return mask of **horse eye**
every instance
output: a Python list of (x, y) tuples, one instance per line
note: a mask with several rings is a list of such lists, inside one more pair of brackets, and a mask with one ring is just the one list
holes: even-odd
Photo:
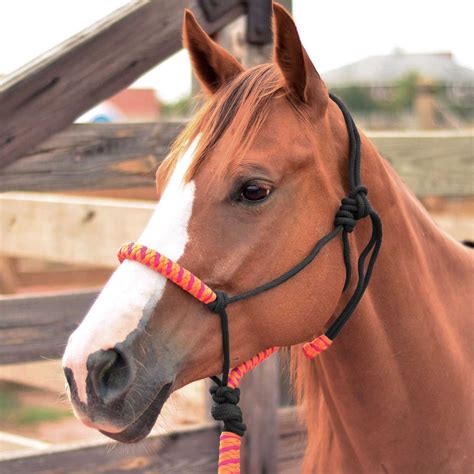
[(268, 197), (271, 193), (271, 189), (269, 186), (265, 186), (260, 184), (247, 184), (242, 188), (240, 198), (241, 196), (241, 200), (251, 202), (257, 202), (262, 201)]

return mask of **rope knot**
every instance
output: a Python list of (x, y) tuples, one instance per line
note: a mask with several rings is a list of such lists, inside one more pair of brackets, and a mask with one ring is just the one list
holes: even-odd
[(243, 422), (242, 412), (240, 407), (237, 405), (240, 399), (240, 389), (226, 386), (212, 386), (210, 389), (214, 404), (210, 412), (215, 420), (224, 422), (224, 430), (232, 432), (239, 436), (243, 436), (246, 430), (246, 426)]
[(349, 195), (341, 200), (341, 205), (335, 217), (334, 224), (336, 226), (343, 226), (344, 230), (349, 233), (353, 231), (357, 221), (369, 215), (370, 207), (367, 197), (367, 188), (363, 185), (357, 185), (349, 194)]
[(229, 296), (225, 292), (217, 290), (215, 290), (216, 298), (215, 300), (208, 303), (207, 302), (207, 307), (212, 311), (215, 313), (219, 314), (223, 312), (226, 308), (229, 303)]

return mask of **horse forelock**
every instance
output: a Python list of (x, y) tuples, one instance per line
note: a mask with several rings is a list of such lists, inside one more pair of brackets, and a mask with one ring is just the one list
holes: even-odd
[[(170, 153), (157, 172), (156, 182), (158, 190), (164, 188), (179, 158), (188, 145), (199, 133), (200, 137), (199, 144), (186, 177), (188, 181), (192, 179), (201, 164), (225, 134), (232, 126), (232, 133), (225, 145), (227, 156), (234, 158), (242, 156), (256, 138), (270, 112), (270, 108), (274, 97), (285, 97), (298, 115), (306, 119), (305, 105), (295, 100), (285, 89), (284, 82), (278, 69), (272, 64), (262, 64), (245, 71), (216, 93), (208, 98), (202, 107), (171, 146)], [(232, 162), (226, 164), (232, 166)]]

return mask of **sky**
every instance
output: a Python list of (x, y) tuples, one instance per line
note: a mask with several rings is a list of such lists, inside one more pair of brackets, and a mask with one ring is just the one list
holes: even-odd
[[(410, 53), (423, 52), (452, 52), (459, 63), (474, 70), (474, 54), (472, 50), (472, 19), (474, 15), (474, 2), (470, 0), (399, 0), (395, 1), (373, 0), (324, 0), (293, 0), (293, 13), (302, 40), (315, 66), (321, 73), (375, 54), (388, 54), (397, 49)], [(129, 0), (0, 0), (0, 74), (8, 74), (125, 4)], [(189, 92), (191, 80), (191, 70), (186, 53), (181, 51), (139, 79), (134, 86), (155, 88), (160, 99), (167, 101), (175, 101)]]

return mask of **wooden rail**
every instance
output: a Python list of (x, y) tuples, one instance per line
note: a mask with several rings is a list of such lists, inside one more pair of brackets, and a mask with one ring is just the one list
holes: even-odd
[(123, 243), (137, 239), (148, 221), (154, 208), (154, 203), (139, 201), (66, 196), (34, 193), (8, 193), (0, 196), (0, 248), (3, 253), (10, 256), (41, 258), (58, 262), (93, 265), (99, 267), (117, 267), (116, 251)]
[(88, 29), (76, 35), (7, 78), (0, 90), (0, 167), (18, 159), (53, 133), (63, 129), (91, 107), (129, 85), (145, 72), (181, 48), (181, 30), (183, 10), (186, 6), (195, 12), (201, 25), (210, 33), (214, 33), (244, 12), (244, 8), (240, 1), (226, 2), (230, 6), (212, 23), (207, 22), (196, 0), (136, 0), (118, 10)]
[(0, 365), (5, 364), (35, 361), (47, 358), (61, 358), (65, 345), (69, 336), (87, 312), (98, 294), (97, 290), (68, 293), (59, 293), (40, 296), (13, 296), (0, 298)]
[[(155, 202), (85, 197), (76, 197), (51, 194), (27, 193), (7, 193), (0, 196), (0, 249), (4, 256), (27, 258), (40, 258), (61, 263), (86, 265), (105, 268), (115, 268), (118, 264), (115, 251), (125, 242), (136, 240), (141, 234), (153, 212)], [(435, 216), (433, 216), (441, 227), (459, 240), (472, 239), (473, 231), (473, 221), (469, 215), (450, 218), (444, 215)]]
[(420, 197), (434, 196), (443, 197), (458, 197), (474, 195), (474, 134), (469, 131), (435, 131), (431, 132), (368, 132), (367, 134), (381, 153), (394, 167), (397, 172), (416, 195)]
[(34, 152), (0, 170), (0, 191), (24, 190), (31, 191), (45, 191), (114, 188), (127, 188), (137, 186), (153, 186), (155, 171), (160, 161), (166, 156), (169, 146), (183, 126), (183, 123), (169, 122), (163, 122), (156, 124), (86, 124), (74, 125), (53, 136), (36, 148)]
[[(79, 115), (100, 101), (124, 88), (145, 71), (179, 49), (182, 11), (185, 6), (194, 10), (205, 29), (212, 34), (243, 12), (242, 0), (220, 0), (219, 13), (211, 23), (205, 21), (198, 7), (198, 0), (136, 0), (37, 60), (8, 79), (0, 91), (0, 190), (61, 190), (140, 186), (152, 184), (154, 171), (166, 153), (170, 142), (183, 124), (125, 125), (110, 127), (75, 127), (50, 139), (25, 158), (26, 154), (53, 133), (63, 129)], [(107, 266), (115, 265), (115, 249), (122, 241), (133, 239), (146, 222), (153, 206), (149, 203), (85, 200), (47, 195), (37, 196), (8, 195), (1, 198), (0, 248), (8, 253), (79, 263), (92, 263)], [(130, 472), (139, 473), (216, 472), (218, 428), (213, 424), (160, 436), (153, 436), (132, 449), (125, 447), (109, 448), (112, 443), (44, 448), (36, 443), (37, 452), (12, 454), (0, 461), (0, 471), (37, 473)], [(60, 356), (68, 335), (81, 319), (96, 296), (96, 290), (77, 293), (5, 298), (0, 298), (0, 364), (21, 362)], [(304, 444), (304, 434), (296, 419), (294, 410), (277, 411), (276, 386), (278, 367), (276, 358), (265, 362), (263, 369), (269, 373), (249, 386), (242, 401), (250, 420), (256, 427), (244, 443), (244, 465), (254, 473), (256, 464), (274, 467), (272, 454), (278, 438), (278, 471), (284, 473), (298, 472)], [(256, 396), (262, 391), (274, 395), (254, 404)], [(83, 239), (88, 233), (92, 240)]]
[[(112, 474), (121, 473), (146, 474), (154, 472), (169, 474), (187, 472), (195, 474), (212, 474), (216, 473), (219, 429), (214, 423), (202, 426), (176, 431), (166, 435), (152, 435), (132, 448), (105, 441), (100, 444), (51, 447), (44, 451), (12, 453), (0, 460), (0, 473), (59, 474), (66, 472), (70, 474), (91, 473)], [(278, 410), (278, 473), (289, 474), (300, 472), (300, 465), (304, 449), (304, 430), (297, 420), (295, 408), (284, 408)]]
[[(22, 159), (0, 170), (0, 191), (46, 191), (153, 186), (155, 170), (167, 153), (170, 144), (183, 127), (185, 122), (161, 122), (157, 124), (88, 124), (74, 125), (51, 137)], [(412, 190), (419, 196), (465, 196), (474, 194), (474, 136), (468, 132), (437, 131), (433, 132), (367, 132), (369, 136), (385, 158), (390, 161)]]

